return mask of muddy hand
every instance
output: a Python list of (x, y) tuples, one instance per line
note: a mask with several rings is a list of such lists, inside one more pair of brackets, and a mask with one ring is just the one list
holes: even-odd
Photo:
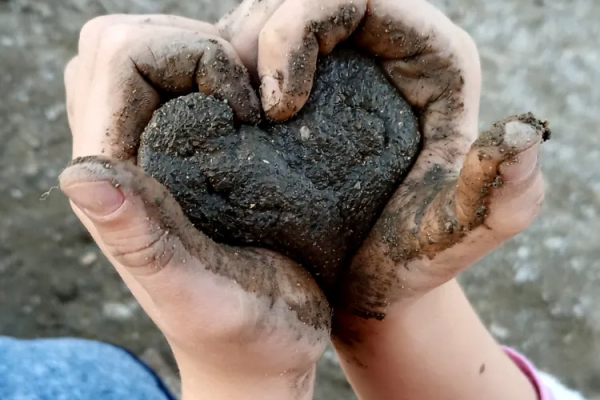
[(367, 0), (331, 0), (327, 1), (315, 0), (246, 0), (235, 10), (220, 21), (218, 25), (224, 37), (230, 40), (243, 62), (259, 80), (263, 107), (267, 117), (277, 120), (286, 120), (299, 111), (308, 99), (312, 87), (318, 54), (330, 53), (338, 43), (347, 39), (359, 25), (365, 14)]
[(248, 67), (255, 69), (262, 82), (262, 101), (267, 115), (275, 119), (285, 119), (295, 114), (309, 97), (317, 56), (327, 53), (352, 34), (356, 44), (379, 59), (392, 81), (419, 113), (423, 137), (423, 148), (419, 158), (405, 182), (396, 192), (376, 226), (354, 259), (345, 283), (338, 310), (365, 317), (383, 318), (402, 300), (413, 299), (451, 279), (508, 239), (528, 227), (540, 210), (544, 195), (542, 178), (537, 160), (540, 143), (548, 133), (545, 126), (530, 116), (508, 119), (497, 124), (476, 143), (481, 83), (481, 73), (477, 49), (472, 39), (425, 0), (337, 0), (325, 2), (314, 0), (276, 0), (256, 2), (248, 0), (219, 24), (222, 34), (230, 40)]
[(445, 160), (443, 155), (427, 149), (407, 180), (397, 191), (361, 248), (355, 256), (344, 282), (344, 291), (339, 303), (340, 309), (358, 317), (383, 319), (403, 304), (416, 299), (453, 278), (512, 237), (529, 227), (540, 211), (544, 197), (544, 185), (538, 162), (540, 144), (548, 133), (546, 126), (528, 115), (505, 119), (480, 136), (467, 155), (465, 163), (457, 178), (455, 168)]
[(308, 273), (288, 259), (268, 251), (234, 248), (218, 245), (194, 228), (168, 191), (134, 164), (140, 135), (155, 109), (167, 98), (196, 90), (214, 94), (230, 103), (240, 119), (253, 119), (258, 113), (258, 100), (251, 89), (248, 75), (231, 47), (211, 25), (181, 18), (164, 16), (110, 16), (92, 20), (82, 30), (78, 56), (68, 65), (65, 75), (69, 120), (73, 136), (73, 161), (60, 177), (61, 190), (71, 199), (74, 210), (145, 310), (164, 333), (173, 349), (181, 370), (184, 390), (191, 397), (221, 398), (213, 393), (225, 393), (225, 398), (263, 399), (266, 387), (274, 399), (311, 397), (315, 364), (324, 349), (329, 335), (330, 311), (324, 297)]
[[(262, 103), (267, 115), (276, 120), (285, 120), (301, 109), (310, 95), (318, 56), (330, 53), (336, 45), (353, 35), (358, 45), (382, 60), (384, 66), (400, 89), (414, 105), (423, 108), (438, 97), (446, 97), (457, 89), (477, 86), (480, 79), (476, 49), (470, 37), (424, 0), (333, 0), (325, 2), (318, 0), (246, 0), (235, 10), (220, 21), (218, 25), (224, 37), (230, 41), (244, 63), (254, 75), (260, 79)], [(479, 93), (475, 90), (470, 93), (463, 93), (464, 97), (477, 98)], [(460, 81), (461, 77), (471, 79), (474, 83)], [(476, 118), (467, 122), (476, 123)], [(435, 106), (430, 112), (436, 112)]]

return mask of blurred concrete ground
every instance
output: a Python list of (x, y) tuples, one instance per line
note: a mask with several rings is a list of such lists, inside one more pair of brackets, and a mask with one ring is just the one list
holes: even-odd
[[(484, 91), (481, 116), (481, 129), (506, 115), (531, 111), (551, 121), (555, 137), (544, 146), (542, 161), (548, 184), (547, 204), (544, 213), (534, 227), (488, 258), (461, 279), (486, 323), (499, 340), (520, 349), (542, 367), (594, 400), (600, 400), (600, 150), (600, 45), (600, 1), (592, 0), (434, 0), (437, 5), (474, 36), (479, 45), (484, 72)], [(71, 335), (115, 342), (134, 350), (173, 378), (166, 343), (127, 292), (70, 211), (65, 199), (54, 190), (40, 200), (41, 195), (56, 185), (59, 172), (69, 160), (70, 140), (65, 111), (62, 81), (63, 65), (75, 53), (78, 31), (86, 20), (96, 15), (119, 12), (152, 13), (173, 13), (213, 21), (234, 6), (236, 0), (132, 0), (125, 2), (114, 0), (0, 0), (0, 196), (0, 334), (24, 337)], [(331, 353), (326, 355), (321, 370), (317, 399), (348, 399), (350, 393)]]

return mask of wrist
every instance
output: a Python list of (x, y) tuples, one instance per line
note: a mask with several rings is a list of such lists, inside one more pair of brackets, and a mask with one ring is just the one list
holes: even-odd
[(405, 393), (407, 397), (425, 400), (461, 399), (465, 400), (485, 398), (489, 400), (498, 400), (508, 398), (518, 400), (535, 400), (537, 396), (531, 382), (509, 358), (480, 321), (457, 282), (453, 280), (408, 303), (399, 304), (387, 309), (385, 321), (360, 320), (351, 316), (340, 316), (339, 329), (351, 328), (355, 331), (350, 336), (338, 334), (334, 339), (334, 344), (339, 354), (342, 365), (360, 398), (365, 400), (397, 398), (397, 393)]
[[(234, 400), (238, 399), (251, 400), (308, 400), (312, 398), (314, 390), (316, 371), (316, 364), (298, 369), (266, 370), (262, 368), (253, 368), (241, 369), (237, 366), (228, 368), (226, 361), (217, 366), (199, 363), (198, 361), (180, 354), (175, 356), (180, 372), (182, 388), (182, 400)], [(260, 360), (254, 360), (254, 364), (259, 364)], [(249, 359), (247, 365), (253, 365)]]
[[(456, 295), (462, 292), (456, 279), (452, 279), (445, 284), (419, 296), (414, 296), (388, 306), (384, 311), (385, 319), (367, 318), (356, 314), (350, 309), (336, 309), (334, 314), (332, 338), (338, 349), (347, 345), (353, 350), (371, 343), (375, 345), (383, 345), (378, 338), (391, 332), (397, 332), (406, 325), (412, 330), (416, 328), (414, 319), (426, 316), (429, 321), (437, 314), (444, 312), (443, 308), (451, 307), (451, 303), (455, 301)], [(420, 322), (419, 326), (424, 327)]]
[(249, 375), (244, 377), (234, 376), (200, 376), (181, 371), (182, 383), (182, 400), (270, 400), (311, 400), (314, 392), (316, 365), (313, 370), (308, 372), (303, 376), (297, 376), (287, 373), (283, 373), (279, 376), (261, 377)]

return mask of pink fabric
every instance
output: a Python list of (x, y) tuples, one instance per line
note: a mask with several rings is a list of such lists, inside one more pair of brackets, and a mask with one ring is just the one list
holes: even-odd
[(505, 352), (511, 359), (522, 371), (530, 380), (535, 387), (538, 393), (539, 400), (555, 400), (555, 398), (548, 388), (541, 382), (537, 369), (533, 365), (532, 363), (523, 356), (512, 349), (508, 348), (504, 348)]

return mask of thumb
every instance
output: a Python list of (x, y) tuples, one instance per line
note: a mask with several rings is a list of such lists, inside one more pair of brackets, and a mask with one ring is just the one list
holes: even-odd
[(422, 251), (432, 254), (436, 254), (464, 241), (466, 235), (473, 237), (484, 231), (486, 236), (493, 235), (495, 246), (528, 228), (538, 215), (544, 198), (543, 180), (538, 161), (538, 155), (541, 143), (548, 138), (550, 133), (546, 125), (529, 114), (508, 118), (499, 122), (479, 137), (467, 155), (465, 163), (456, 182), (442, 190), (428, 208), (422, 220), (419, 236)]
[(174, 199), (163, 186), (130, 162), (117, 161), (104, 157), (91, 156), (77, 159), (72, 162), (59, 178), (61, 190), (71, 201), (77, 213), (108, 257), (114, 260), (134, 275), (150, 275), (165, 268), (174, 258), (184, 263), (189, 254), (182, 243), (207, 239), (198, 232), (193, 230), (189, 222)]
[(541, 143), (549, 138), (550, 132), (546, 124), (534, 118), (531, 114), (508, 118), (496, 124), (480, 136), (467, 156), (467, 160), (458, 180), (456, 190), (456, 216), (462, 225), (472, 228), (482, 225), (504, 238), (513, 236), (528, 228), (539, 213), (544, 197), (544, 189), (542, 175), (538, 159)]
[(458, 274), (503, 244), (507, 240), (527, 229), (539, 214), (544, 200), (544, 184), (538, 158), (541, 143), (549, 138), (550, 132), (546, 124), (535, 119), (532, 114), (504, 119), (481, 135), (467, 155), (464, 166), (457, 181), (440, 192), (428, 209), (422, 221), (419, 233), (420, 253), (428, 256), (426, 263), (432, 271), (444, 271), (446, 275), (439, 275), (445, 280)]

